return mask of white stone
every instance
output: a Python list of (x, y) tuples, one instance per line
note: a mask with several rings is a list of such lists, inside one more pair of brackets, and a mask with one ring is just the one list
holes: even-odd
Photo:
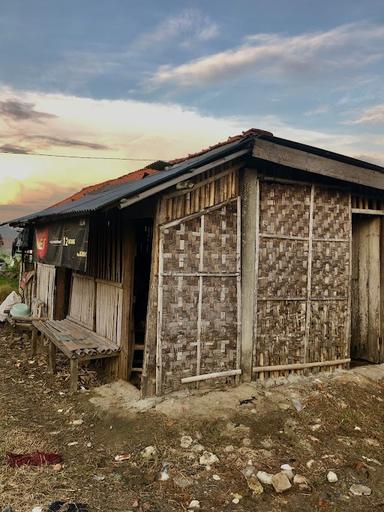
[(351, 494), (355, 496), (370, 496), (372, 492), (372, 490), (368, 487), (364, 485), (358, 484), (353, 484), (352, 486), (351, 484), (350, 490)]
[(83, 424), (85, 422), (81, 419), (78, 419), (74, 420), (70, 423), (75, 426), (79, 426)]
[(311, 460), (307, 461), (306, 465), (308, 469), (312, 469), (311, 468), (315, 462), (315, 460), (313, 459), (309, 459)]
[(219, 461), (218, 457), (214, 454), (210, 452), (206, 451), (203, 451), (205, 452), (201, 455), (199, 461), (201, 466), (202, 465), (207, 465), (209, 466)]
[(225, 452), (230, 453), (234, 451), (234, 449), (233, 445), (229, 445), (225, 447), (224, 450)]
[(41, 506), (35, 506), (34, 508), (33, 506), (32, 512), (43, 512), (44, 508)]
[(232, 498), (232, 503), (237, 504), (239, 503), (242, 498), (242, 495), (237, 493), (232, 493), (233, 499)]
[(155, 447), (153, 446), (147, 446), (143, 451), (142, 449), (141, 455), (143, 458), (149, 460), (155, 458), (157, 451)]
[(192, 445), (193, 441), (192, 437), (188, 436), (182, 436), (180, 441), (180, 445), (181, 447), (186, 449), (190, 447)]
[(335, 472), (331, 471), (329, 471), (327, 475), (327, 478), (328, 482), (333, 483), (337, 482), (338, 480), (338, 478)]
[(285, 464), (281, 465), (282, 472), (284, 472), (290, 480), (292, 480), (294, 475), (293, 472), (293, 468), (288, 464)]
[(189, 505), (188, 508), (188, 510), (199, 510), (200, 508), (200, 502), (197, 500), (192, 500)]
[(219, 475), (215, 474), (212, 476), (213, 480), (218, 481), (222, 480), (221, 479)]
[(272, 479), (273, 475), (263, 471), (258, 471), (256, 475), (260, 482), (266, 485), (272, 485)]
[(292, 486), (288, 477), (285, 472), (283, 472), (283, 471), (272, 476), (272, 484), (274, 488), (277, 493), (281, 493), (286, 491), (290, 489)]
[(296, 485), (303, 486), (308, 486), (308, 480), (303, 476), (304, 475), (296, 474), (293, 479), (293, 483)]
[(254, 475), (255, 473), (255, 467), (251, 464), (247, 464), (247, 466), (242, 470), (242, 474), (246, 477), (244, 478), (248, 478)]
[(164, 469), (164, 470), (160, 472), (158, 480), (161, 481), (167, 481), (170, 477), (167, 469)]

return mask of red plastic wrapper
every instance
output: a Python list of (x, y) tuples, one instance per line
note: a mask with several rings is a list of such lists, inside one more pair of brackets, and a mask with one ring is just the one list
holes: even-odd
[(22, 454), (6, 453), (6, 460), (7, 464), (11, 467), (19, 467), (25, 465), (35, 466), (48, 465), (52, 465), (57, 464), (62, 462), (62, 456), (56, 453), (36, 452), (26, 454)]

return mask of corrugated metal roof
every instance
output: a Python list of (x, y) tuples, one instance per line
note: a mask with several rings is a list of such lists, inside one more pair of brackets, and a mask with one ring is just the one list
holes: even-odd
[[(190, 170), (195, 169), (203, 165), (216, 160), (245, 146), (254, 139), (255, 134), (249, 135), (247, 131), (242, 137), (232, 142), (220, 145), (197, 156), (192, 157), (177, 164), (166, 170), (145, 177), (141, 179), (124, 183), (119, 182), (118, 184), (112, 183), (90, 192), (76, 200), (68, 202), (62, 202), (41, 211), (9, 221), (11, 225), (37, 221), (47, 218), (52, 218), (64, 216), (75, 216), (85, 214), (85, 215), (95, 211), (117, 203), (124, 198), (128, 198), (186, 173)], [(249, 148), (251, 153), (251, 144)]]

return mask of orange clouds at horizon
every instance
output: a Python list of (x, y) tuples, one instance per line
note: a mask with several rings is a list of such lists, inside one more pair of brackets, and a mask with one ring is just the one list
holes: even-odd
[[(268, 130), (279, 136), (349, 155), (366, 155), (367, 159), (384, 161), (382, 146), (378, 146), (376, 153), (372, 152), (370, 135), (330, 134), (312, 130), (291, 127), (275, 116), (245, 117), (215, 117), (202, 114), (195, 110), (184, 108), (176, 104), (147, 103), (133, 100), (100, 100), (55, 94), (19, 91), (0, 87), (0, 223), (23, 215), (46, 208), (86, 186), (120, 176), (157, 160), (168, 160), (184, 156), (207, 147), (252, 127)], [(37, 152), (81, 157), (86, 156), (108, 158), (106, 159), (84, 159), (58, 158), (38, 156)], [(149, 159), (145, 161), (112, 160), (116, 158)]]

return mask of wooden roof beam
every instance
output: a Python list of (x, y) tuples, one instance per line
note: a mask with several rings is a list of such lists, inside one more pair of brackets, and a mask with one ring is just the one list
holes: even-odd
[(252, 153), (253, 157), (269, 161), (277, 164), (294, 168), (313, 174), (316, 174), (381, 190), (384, 190), (384, 173), (331, 159), (294, 148), (287, 147), (278, 143), (257, 139), (255, 142)]

